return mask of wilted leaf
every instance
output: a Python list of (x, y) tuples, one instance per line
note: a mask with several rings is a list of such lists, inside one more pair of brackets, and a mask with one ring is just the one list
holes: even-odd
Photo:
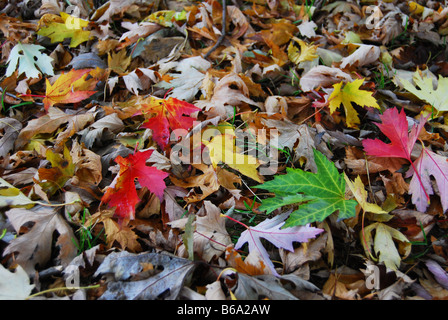
[(21, 227), (25, 224), (30, 222), (35, 223), (28, 232), (19, 236), (11, 241), (9, 245), (5, 248), (4, 254), (17, 253), (14, 260), (23, 267), (26, 272), (30, 275), (34, 274), (36, 266), (44, 267), (51, 257), (53, 246), (53, 240), (54, 232), (57, 231), (59, 235), (55, 246), (59, 246), (59, 253), (58, 258), (65, 267), (77, 254), (77, 241), (72, 229), (64, 218), (58, 213), (58, 209), (37, 206), (31, 210), (14, 208), (6, 212), (7, 217), (16, 231), (19, 232)]
[[(115, 300), (119, 299), (132, 300), (154, 300), (158, 299), (171, 300), (176, 300), (182, 287), (187, 284), (188, 277), (195, 268), (195, 264), (192, 261), (160, 253), (154, 253), (132, 254), (123, 250), (122, 252), (109, 254), (98, 268), (94, 276), (112, 274), (115, 280), (110, 282), (109, 281), (106, 292), (99, 298), (103, 300)], [(153, 274), (138, 280), (133, 280), (133, 278), (138, 277), (143, 271), (145, 264), (151, 264), (154, 270)]]

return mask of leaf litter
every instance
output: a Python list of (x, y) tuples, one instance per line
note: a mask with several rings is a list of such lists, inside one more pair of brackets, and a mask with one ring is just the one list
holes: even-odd
[(24, 1), (0, 4), (1, 57), (0, 186), (1, 299), (47, 299), (280, 300), (301, 299), (318, 300), (447, 299), (448, 243), (446, 239), (448, 198), (448, 123), (445, 93), (448, 70), (446, 59), (447, 3), (431, 1), (288, 1), (253, 1), (228, 3), (219, 1), (85, 1), (73, 6), (43, 0), (33, 12)]

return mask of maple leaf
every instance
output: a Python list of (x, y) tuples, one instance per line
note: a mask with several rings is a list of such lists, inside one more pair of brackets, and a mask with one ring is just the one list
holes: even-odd
[(408, 123), (404, 109), (399, 112), (396, 107), (384, 111), (384, 112), (380, 117), (382, 123), (376, 123), (381, 132), (389, 138), (390, 142), (389, 144), (385, 143), (378, 139), (364, 139), (362, 142), (365, 152), (369, 155), (380, 157), (392, 157), (403, 158), (411, 162), (411, 153), (415, 143), (420, 133), (424, 126), (426, 120), (420, 121), (419, 125), (413, 127), (408, 134)]
[(383, 213), (387, 213), (386, 211), (382, 210), (382, 208), (376, 204), (371, 203), (367, 202), (367, 193), (365, 189), (365, 187), (359, 175), (357, 177), (354, 181), (352, 181), (348, 178), (346, 174), (344, 172), (344, 178), (347, 184), (347, 185), (352, 192), (357, 201), (365, 212), (378, 213), (378, 214)]
[(423, 182), (421, 177), (421, 173), (417, 170), (411, 158), (411, 153), (417, 139), (426, 122), (426, 118), (422, 117), (419, 124), (417, 126), (413, 126), (408, 134), (408, 124), (404, 110), (399, 113), (396, 107), (391, 109), (387, 109), (380, 118), (383, 124), (376, 124), (380, 129), (389, 139), (391, 143), (387, 144), (378, 139), (364, 139), (362, 142), (366, 154), (379, 157), (403, 158), (410, 162), (412, 167), (410, 172), (414, 173), (421, 187), (419, 188), (414, 187), (412, 191), (415, 194), (412, 200), (417, 202), (420, 208), (427, 207), (421, 203), (420, 190), (425, 193), (426, 202), (429, 203), (430, 199), (428, 193), (432, 194), (432, 187), (428, 186), (427, 181)]
[(41, 73), (43, 73), (52, 76), (54, 75), (53, 67), (51, 63), (53, 59), (45, 54), (40, 52), (45, 49), (43, 46), (31, 44), (24, 44), (18, 43), (11, 51), (8, 58), (8, 67), (5, 74), (7, 77), (11, 76), (16, 69), (19, 64), (18, 72), (18, 76), (25, 72), (26, 77), (31, 78), (38, 78)]
[(339, 210), (339, 219), (345, 219), (355, 216), (356, 200), (345, 200), (345, 182), (343, 177), (338, 171), (334, 164), (330, 161), (321, 153), (314, 149), (314, 156), (317, 168), (317, 173), (306, 172), (300, 169), (287, 168), (287, 173), (284, 175), (276, 175), (273, 179), (255, 187), (267, 190), (274, 193), (276, 197), (264, 199), (258, 210), (262, 211), (266, 210), (269, 213), (276, 209), (286, 205), (300, 203), (298, 210), (293, 211), (285, 224), (286, 227), (301, 225), (323, 220), (335, 211)]
[(100, 80), (95, 77), (86, 80), (90, 72), (95, 71), (91, 69), (82, 69), (76, 70), (72, 69), (67, 73), (62, 73), (53, 84), (50, 84), (50, 80), (46, 79), (46, 92), (45, 97), (43, 100), (45, 110), (57, 103), (76, 103), (88, 98), (95, 93), (94, 89), (96, 84)]
[(60, 17), (55, 15), (44, 15), (41, 19), (39, 23), (47, 25), (45, 27), (41, 27), (37, 34), (42, 36), (46, 36), (50, 38), (52, 43), (57, 42), (62, 42), (67, 38), (71, 38), (70, 47), (74, 48), (75, 47), (84, 42), (88, 41), (91, 37), (90, 31), (83, 30), (83, 28), (87, 27), (90, 22), (70, 15), (64, 12), (60, 12)]
[(311, 61), (319, 57), (316, 53), (317, 49), (317, 46), (308, 44), (304, 41), (295, 37), (291, 38), (300, 45), (300, 52), (298, 48), (293, 45), (293, 42), (290, 42), (290, 43), (287, 50), (288, 54), (288, 58), (294, 63), (298, 65), (302, 62), (307, 61)]
[(170, 128), (173, 132), (178, 140), (180, 132), (175, 129), (188, 130), (193, 126), (193, 122), (197, 119), (190, 116), (201, 109), (187, 102), (179, 100), (175, 98), (159, 99), (152, 97), (151, 98), (148, 104), (142, 104), (142, 113), (146, 115), (156, 114), (147, 120), (142, 126), (142, 127), (150, 129), (153, 131), (153, 137), (157, 144), (164, 150), (170, 141)]
[[(418, 211), (425, 212), (429, 204), (426, 197), (433, 194), (433, 189), (431, 179), (431, 175), (435, 179), (440, 196), (442, 206), (444, 213), (448, 208), (448, 158), (437, 154), (425, 148), (405, 176), (410, 177), (412, 174), (412, 178), (409, 187), (409, 194), (412, 194), (412, 201), (416, 206)], [(420, 175), (420, 179), (416, 178), (416, 175), (413, 175), (414, 171), (414, 167)]]
[(278, 248), (282, 248), (293, 252), (293, 242), (308, 242), (309, 239), (314, 238), (324, 230), (309, 226), (310, 225), (283, 228), (285, 223), (284, 220), (289, 216), (289, 212), (285, 212), (270, 219), (265, 220), (254, 227), (250, 227), (246, 226), (247, 230), (242, 233), (235, 246), (235, 249), (240, 249), (247, 241), (249, 248), (249, 252), (257, 251), (265, 263), (274, 275), (278, 275), (268, 253), (264, 247), (261, 241), (262, 238), (267, 240)]
[[(384, 263), (389, 268), (393, 270), (397, 270), (401, 261), (400, 252), (404, 258), (408, 256), (411, 248), (411, 244), (406, 237), (401, 232), (394, 228), (379, 222), (376, 222), (366, 227), (364, 231), (366, 240), (366, 245), (363, 241), (363, 245), (366, 252), (370, 252), (369, 247), (374, 246), (375, 252), (378, 256), (379, 261)], [(398, 251), (393, 239), (395, 239), (401, 243)], [(372, 239), (372, 231), (375, 230), (375, 240)]]
[(328, 99), (329, 103), (330, 112), (333, 113), (338, 109), (342, 103), (345, 111), (347, 127), (356, 128), (360, 121), (358, 115), (355, 109), (353, 108), (352, 103), (355, 103), (360, 106), (365, 107), (370, 107), (380, 109), (380, 107), (370, 91), (360, 90), (359, 88), (363, 83), (365, 79), (357, 79), (352, 82), (348, 83), (342, 88), (343, 82), (340, 82), (333, 85), (334, 90), (330, 95)]
[(259, 164), (256, 158), (249, 154), (245, 154), (236, 146), (235, 137), (233, 134), (222, 134), (214, 137), (208, 142), (205, 143), (209, 151), (209, 156), (213, 167), (216, 169), (220, 163), (223, 163), (258, 182), (262, 183), (262, 179), (259, 175), (257, 169)]
[(142, 187), (147, 187), (149, 191), (153, 193), (162, 200), (164, 190), (166, 187), (164, 180), (169, 174), (159, 170), (154, 167), (150, 167), (146, 166), (146, 161), (151, 155), (154, 150), (148, 150), (144, 151), (139, 151), (124, 158), (119, 155), (114, 161), (119, 164), (120, 168), (119, 172), (112, 183), (107, 189), (102, 198), (102, 202), (107, 203), (112, 207), (116, 207), (115, 214), (120, 220), (133, 220), (135, 217), (135, 206), (140, 200), (137, 194), (134, 180), (137, 179)]
[(433, 80), (431, 77), (423, 77), (418, 70), (412, 75), (413, 84), (406, 79), (399, 77), (397, 77), (399, 81), (403, 86), (406, 90), (410, 92), (420, 99), (425, 101), (430, 104), (439, 112), (448, 111), (448, 98), (446, 94), (448, 87), (448, 77), (442, 77), (440, 74), (437, 83), (437, 89), (434, 89)]

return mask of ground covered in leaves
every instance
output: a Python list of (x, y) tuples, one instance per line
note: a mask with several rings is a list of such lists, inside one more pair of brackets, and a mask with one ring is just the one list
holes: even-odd
[(444, 1), (281, 1), (97, 0), (0, 1), (1, 80), (0, 159), (0, 299), (100, 299), (271, 300), (446, 299), (448, 295), (447, 217), (448, 201), (448, 98), (448, 64), (447, 60), (448, 6)]

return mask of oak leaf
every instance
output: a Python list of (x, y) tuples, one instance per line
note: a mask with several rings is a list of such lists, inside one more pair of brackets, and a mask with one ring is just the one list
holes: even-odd
[(34, 285), (31, 285), (29, 276), (19, 264), (16, 268), (14, 272), (10, 272), (4, 267), (0, 263), (0, 300), (21, 300), (26, 299), (34, 288)]
[(43, 73), (52, 76), (54, 75), (53, 67), (51, 63), (53, 59), (45, 54), (40, 52), (45, 49), (43, 46), (31, 44), (24, 44), (18, 43), (11, 51), (8, 60), (8, 67), (5, 74), (7, 77), (11, 76), (16, 69), (18, 64), (18, 76), (25, 72), (26, 78), (37, 78)]
[(399, 81), (405, 89), (413, 94), (420, 99), (425, 101), (435, 108), (437, 112), (448, 111), (448, 99), (446, 93), (448, 86), (448, 77), (442, 77), (440, 74), (437, 82), (436, 89), (434, 89), (433, 78), (426, 76), (424, 78), (418, 70), (412, 76), (413, 83), (404, 78), (397, 77)]
[(44, 267), (51, 257), (53, 245), (53, 239), (55, 231), (59, 234), (56, 245), (60, 247), (58, 258), (59, 258), (63, 266), (67, 266), (77, 254), (77, 241), (72, 229), (64, 218), (58, 213), (58, 209), (37, 206), (30, 210), (15, 208), (6, 212), (7, 217), (17, 233), (23, 225), (31, 222), (35, 223), (27, 233), (23, 234), (12, 240), (4, 252), (5, 255), (10, 253), (19, 252), (15, 257), (15, 261), (22, 266), (29, 275), (33, 275), (37, 265)]

